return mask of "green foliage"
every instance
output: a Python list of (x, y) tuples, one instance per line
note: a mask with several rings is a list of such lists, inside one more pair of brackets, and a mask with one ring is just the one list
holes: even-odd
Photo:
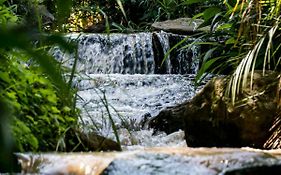
[(1, 27), (6, 26), (7, 26), (11, 24), (15, 24), (18, 20), (18, 18), (14, 13), (16, 10), (17, 6), (15, 5), (13, 5), (8, 7), (3, 3), (7, 0), (1, 0), (0, 3), (0, 24), (3, 26)]
[[(265, 72), (267, 70), (274, 70), (280, 72), (281, 68), (280, 63), (280, 25), (280, 10), (281, 0), (264, 1), (246, 1), (233, 0), (229, 1), (225, 1), (218, 7), (209, 7), (202, 12), (195, 16), (195, 18), (202, 17), (205, 21), (204, 25), (211, 25), (212, 31), (207, 34), (203, 34), (202, 38), (212, 38), (212, 42), (218, 43), (215, 47), (211, 44), (202, 56), (202, 66), (197, 77), (199, 81), (204, 72), (208, 72), (232, 74), (230, 80), (228, 93), (232, 98), (232, 102), (234, 103), (237, 95), (245, 87), (248, 75), (253, 76), (254, 69), (261, 69)], [(217, 11), (217, 13), (209, 13), (212, 11)]]
[[(48, 55), (46, 48), (55, 44), (62, 46), (67, 51), (74, 50), (76, 47), (68, 43), (60, 36), (56, 34), (47, 35), (39, 32), (42, 29), (34, 30), (34, 26), (18, 25), (19, 21), (15, 21), (19, 17), (14, 13), (15, 7), (21, 6), (21, 3), (13, 4), (9, 1), (2, 1), (3, 13), (0, 13), (0, 18), (3, 19), (0, 28), (0, 56), (1, 60), (0, 67), (0, 98), (5, 100), (1, 102), (10, 108), (10, 113), (1, 118), (1, 124), (9, 126), (8, 121), (11, 121), (11, 129), (14, 136), (16, 151), (43, 151), (70, 150), (76, 146), (77, 142), (73, 142), (73, 137), (77, 140), (76, 135), (68, 136), (68, 140), (64, 139), (69, 130), (77, 127), (78, 112), (75, 106), (75, 91), (71, 87), (71, 77), (67, 84), (59, 65), (52, 57)], [(0, 136), (5, 138), (9, 138), (6, 134), (1, 131)], [(8, 141), (4, 140), (3, 145), (7, 142), (12, 142), (12, 140)], [(40, 43), (37, 45), (32, 43)], [(7, 108), (2, 110), (8, 110)]]
[(59, 92), (50, 80), (48, 80), (44, 74), (39, 68), (27, 66), (18, 60), (17, 60), (11, 55), (7, 55), (5, 63), (0, 65), (0, 85), (1, 91), (0, 98), (6, 99), (13, 110), (13, 116), (12, 129), (18, 151), (45, 151), (56, 150), (58, 142), (64, 135), (68, 128), (77, 124), (77, 117), (75, 117), (75, 111), (72, 110), (72, 106), (68, 106), (61, 101), (58, 94)]
[(186, 1), (182, 0), (108, 0), (98, 1), (82, 0), (78, 0), (74, 2), (73, 10), (71, 16), (71, 17), (66, 25), (70, 31), (82, 31), (88, 28), (97, 24), (103, 23), (106, 18), (108, 19), (110, 25), (112, 30), (125, 31), (133, 31), (146, 28), (149, 28), (151, 23), (155, 21), (163, 20), (172, 19), (179, 17), (188, 16), (192, 16), (195, 12), (194, 7), (198, 6), (192, 5), (186, 6)]
[(1, 157), (0, 162), (0, 172), (19, 172), (20, 168), (17, 164), (17, 160), (15, 156), (13, 154), (14, 148), (13, 139), (11, 139), (11, 132), (10, 125), (9, 125), (11, 118), (8, 116), (11, 116), (12, 110), (11, 106), (9, 106), (6, 100), (6, 99), (1, 98), (0, 101), (1, 110), (0, 117), (0, 122), (1, 120), (0, 127), (0, 153)]

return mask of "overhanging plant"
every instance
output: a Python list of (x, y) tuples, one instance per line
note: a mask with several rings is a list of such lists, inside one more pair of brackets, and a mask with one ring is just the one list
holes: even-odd
[[(248, 75), (251, 75), (250, 81), (252, 82), (254, 69), (262, 69), (264, 73), (267, 70), (272, 70), (280, 72), (280, 9), (281, 1), (279, 0), (264, 1), (248, 0), (222, 0), (223, 5), (217, 14), (213, 13), (207, 13), (214, 7), (210, 7), (195, 17), (203, 17), (205, 24), (211, 25), (212, 31), (204, 36), (212, 39), (209, 41), (192, 44), (209, 45), (209, 49), (204, 53), (202, 55), (202, 66), (198, 73), (196, 80), (199, 81), (205, 73), (209, 73), (211, 72), (218, 73), (222, 72), (231, 75), (229, 85), (228, 94), (233, 104), (234, 104), (237, 96), (241, 91), (245, 87)], [(192, 2), (194, 1), (188, 0), (186, 0)], [(196, 0), (195, 2), (200, 2)]]

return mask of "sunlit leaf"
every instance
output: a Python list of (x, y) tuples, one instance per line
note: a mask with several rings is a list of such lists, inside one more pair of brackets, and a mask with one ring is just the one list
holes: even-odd
[(193, 16), (192, 19), (196, 19), (203, 16), (204, 15), (203, 11), (202, 13), (199, 13)]
[(51, 107), (51, 112), (57, 114), (61, 113), (60, 112), (60, 110), (59, 110), (54, 106)]
[(118, 5), (120, 8), (123, 14), (127, 21), (127, 17), (122, 3), (121, 0), (116, 0)]
[(227, 23), (222, 25), (221, 25), (215, 29), (218, 30), (216, 31), (229, 29), (234, 25), (231, 23)]

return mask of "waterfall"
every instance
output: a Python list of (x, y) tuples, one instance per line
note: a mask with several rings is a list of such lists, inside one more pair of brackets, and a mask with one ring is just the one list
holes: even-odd
[[(133, 144), (132, 140), (139, 145), (154, 146), (170, 143), (185, 145), (182, 132), (179, 133), (165, 139), (164, 135), (152, 136), (152, 131), (147, 130), (143, 130), (142, 125), (146, 119), (155, 116), (162, 109), (168, 106), (172, 106), (192, 98), (195, 94), (196, 90), (193, 84), (194, 74), (198, 69), (199, 62), (196, 58), (200, 52), (200, 48), (194, 46), (189, 49), (181, 49), (181, 47), (192, 42), (193, 38), (189, 39), (179, 47), (170, 52), (170, 55), (163, 61), (166, 54), (173, 46), (186, 37), (185, 36), (161, 32), (157, 33), (114, 34), (72, 34), (65, 36), (70, 40), (78, 43), (78, 59), (76, 70), (77, 74), (72, 85), (78, 88), (78, 96), (77, 105), (81, 110), (83, 116), (81, 121), (85, 124), (85, 131), (93, 129), (101, 135), (114, 139), (111, 123), (108, 117), (112, 117), (118, 129), (122, 144), (127, 146)], [(64, 66), (72, 68), (74, 61), (74, 53), (65, 53), (56, 46), (51, 52)], [(123, 129), (129, 127), (130, 134)], [(135, 139), (130, 138), (134, 136)]]
[[(182, 40), (185, 36), (162, 32), (158, 33), (147, 33), (125, 34), (79, 34), (81, 35), (73, 34), (66, 36), (78, 43), (78, 60), (77, 71), (81, 73), (92, 74), (117, 74), (115, 73), (124, 74), (189, 74), (197, 72), (198, 66), (198, 62), (196, 59), (200, 48), (194, 46), (189, 49), (180, 49), (178, 48), (171, 52), (171, 53), (162, 65), (162, 61), (166, 53), (170, 50), (173, 45)], [(57, 47), (52, 51), (57, 59), (63, 61), (65, 66), (70, 67), (73, 65), (73, 54), (65, 54)], [(186, 42), (185, 44), (190, 43), (192, 39)]]

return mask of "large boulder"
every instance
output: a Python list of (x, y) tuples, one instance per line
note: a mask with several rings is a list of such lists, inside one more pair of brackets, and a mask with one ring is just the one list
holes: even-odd
[[(278, 94), (280, 89), (279, 84), (280, 78), (278, 73), (271, 72), (262, 77), (262, 72), (254, 72), (253, 89), (245, 88), (235, 101), (237, 102), (233, 105), (230, 99), (225, 96), (225, 91), (227, 87), (228, 78), (216, 78), (210, 81), (192, 100), (171, 108), (161, 111), (159, 115), (153, 118), (148, 125), (158, 131), (172, 132), (184, 128), (187, 145), (197, 147), (206, 146), (210, 147), (214, 146), (225, 147), (238, 147), (249, 146), (257, 148), (280, 148), (280, 138), (281, 134), (280, 109), (278, 105), (280, 98)], [(270, 144), (265, 144), (270, 139)], [(275, 129), (272, 127), (275, 122)], [(246, 87), (250, 87), (249, 82)], [(275, 143), (279, 141), (279, 145)]]
[(199, 27), (204, 21), (199, 19), (183, 18), (178, 18), (178, 19), (162, 21), (153, 23), (152, 26), (153, 29), (158, 31), (162, 30), (168, 32), (180, 34), (191, 34), (199, 32), (208, 32), (210, 31), (210, 27), (205, 27), (199, 28)]

